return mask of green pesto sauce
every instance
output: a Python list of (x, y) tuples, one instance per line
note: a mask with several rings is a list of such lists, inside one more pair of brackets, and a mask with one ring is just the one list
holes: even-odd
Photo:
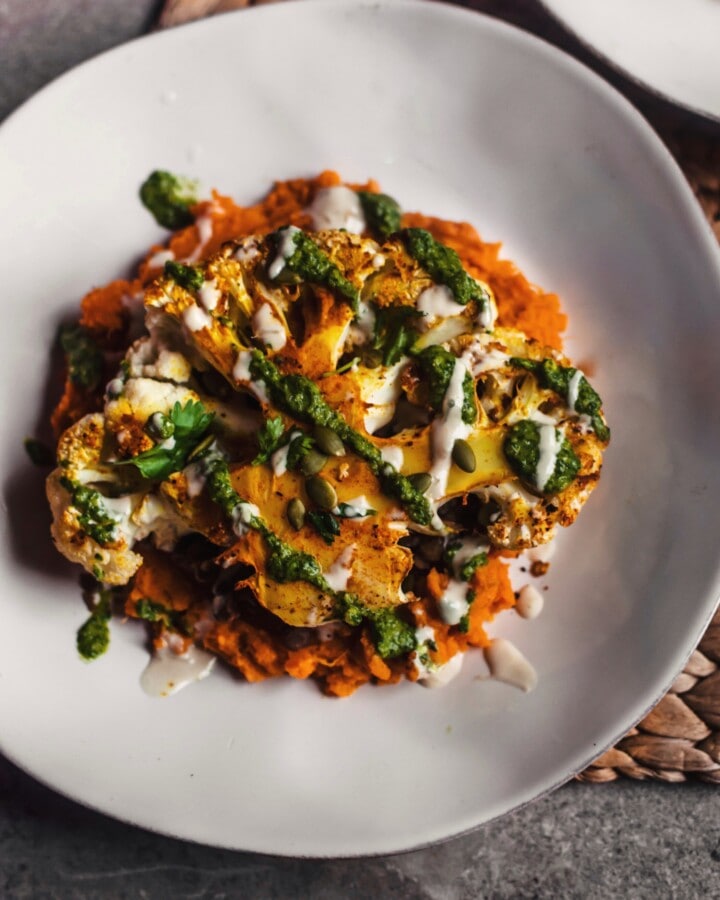
[(458, 255), (454, 250), (435, 240), (428, 231), (418, 228), (406, 228), (400, 233), (408, 253), (426, 270), (436, 283), (446, 285), (451, 291), (459, 304), (466, 305), (472, 300), (477, 300), (483, 307), (489, 299), (486, 289), (471, 277), (465, 270)]
[(81, 326), (65, 326), (61, 328), (59, 338), (61, 347), (65, 354), (70, 380), (75, 384), (90, 391), (97, 386), (102, 374), (104, 363), (103, 354), (87, 330)]
[[(289, 271), (297, 280), (320, 285), (325, 287), (349, 301), (354, 311), (358, 309), (359, 295), (357, 288), (345, 277), (325, 252), (324, 253), (304, 231), (298, 231), (293, 233), (294, 249), (291, 255), (285, 259), (283, 268), (276, 280), (285, 280)], [(275, 240), (279, 243), (279, 232), (275, 232)]]
[(172, 279), (181, 287), (189, 291), (198, 290), (203, 284), (205, 280), (203, 269), (201, 267), (189, 266), (169, 259), (165, 264), (164, 269), (164, 274)]
[(380, 656), (384, 658), (393, 658), (415, 650), (417, 645), (414, 628), (398, 616), (396, 608), (370, 609), (362, 603), (356, 595), (343, 592), (337, 595), (337, 615), (350, 625), (357, 626), (366, 621), (370, 626), (372, 639)]
[(103, 546), (115, 540), (117, 521), (108, 511), (104, 505), (102, 495), (97, 491), (62, 477), (61, 482), (62, 486), (71, 494), (71, 504), (79, 513), (78, 522), (85, 534), (97, 543)]
[[(537, 423), (526, 418), (512, 426), (503, 442), (503, 450), (514, 471), (537, 490), (537, 468), (540, 457), (540, 432)], [(563, 437), (562, 443), (557, 455), (553, 472), (541, 491), (546, 495), (556, 494), (568, 487), (575, 479), (580, 469), (580, 462), (567, 438)]]
[(399, 500), (412, 520), (426, 526), (432, 519), (432, 510), (428, 500), (414, 488), (408, 479), (384, 461), (378, 448), (369, 440), (349, 426), (345, 419), (328, 405), (319, 389), (310, 379), (299, 375), (283, 376), (276, 366), (258, 350), (253, 350), (250, 365), (250, 374), (253, 379), (264, 381), (274, 406), (301, 421), (331, 428), (352, 451), (367, 461), (374, 474), (379, 478), (384, 492)]
[[(436, 409), (441, 409), (443, 401), (452, 377), (458, 358), (441, 346), (433, 345), (422, 351), (416, 358), (421, 368), (425, 380), (428, 386), (430, 406)], [(470, 425), (474, 424), (477, 418), (477, 409), (475, 403), (475, 389), (473, 377), (467, 372), (463, 380), (463, 397), (462, 418), (465, 423)]]
[[(550, 357), (541, 361), (518, 358), (511, 358), (510, 363), (516, 367), (523, 368), (536, 374), (541, 385), (556, 392), (567, 401), (570, 383), (577, 370), (573, 367), (562, 366)], [(606, 442), (610, 439), (610, 430), (601, 416), (602, 399), (584, 375), (580, 378), (576, 401), (574, 405), (575, 411), (590, 417), (593, 430), (601, 441)]]
[(135, 602), (135, 613), (137, 617), (151, 623), (159, 623), (169, 629), (189, 636), (189, 631), (182, 612), (168, 608), (163, 605), (148, 598), (142, 598)]
[(369, 230), (374, 236), (385, 239), (400, 229), (402, 213), (399, 205), (393, 198), (385, 194), (362, 191), (357, 191), (366, 222)]
[(87, 620), (79, 629), (76, 636), (76, 645), (79, 655), (84, 659), (89, 661), (97, 658), (106, 652), (110, 644), (109, 620), (111, 616), (111, 609), (109, 592), (102, 592), (98, 603)]
[(161, 226), (174, 230), (190, 225), (194, 220), (190, 207), (198, 202), (198, 185), (196, 181), (160, 169), (151, 173), (140, 188), (140, 200)]

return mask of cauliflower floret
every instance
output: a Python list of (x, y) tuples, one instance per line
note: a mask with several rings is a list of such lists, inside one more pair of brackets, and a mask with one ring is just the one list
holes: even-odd
[[(51, 534), (58, 549), (67, 559), (80, 565), (99, 580), (112, 585), (126, 584), (143, 562), (142, 556), (132, 551), (126, 537), (118, 526), (110, 526), (109, 531), (113, 539), (102, 543), (92, 538), (86, 530), (87, 525), (82, 512), (74, 503), (75, 494), (62, 469), (55, 469), (47, 480), (46, 490), (52, 514)], [(92, 497), (101, 497), (98, 492), (86, 489)], [(105, 508), (107, 519), (115, 517)], [(105, 506), (100, 499), (99, 512)]]
[(130, 377), (135, 378), (146, 378), (183, 384), (187, 382), (191, 375), (192, 368), (190, 363), (182, 353), (165, 346), (155, 338), (149, 337), (144, 337), (134, 343), (126, 355), (125, 359)]
[(167, 382), (161, 382), (148, 378), (130, 378), (124, 385), (122, 395), (108, 400), (105, 407), (105, 423), (108, 431), (114, 433), (119, 451), (124, 455), (136, 455), (154, 446), (154, 442), (145, 432), (146, 421), (155, 413), (169, 413), (176, 402), (183, 406), (190, 401), (199, 401), (199, 395), (189, 388)]
[[(58, 449), (59, 466), (48, 477), (46, 488), (53, 518), (51, 532), (57, 547), (68, 559), (81, 565), (98, 579), (109, 584), (126, 584), (142, 563), (142, 557), (131, 549), (135, 543), (154, 533), (158, 546), (170, 547), (188, 528), (162, 498), (142, 489), (142, 484), (132, 467), (115, 466), (103, 461), (105, 434), (102, 414), (96, 413), (84, 417), (61, 436)], [(99, 488), (118, 496), (105, 496)]]

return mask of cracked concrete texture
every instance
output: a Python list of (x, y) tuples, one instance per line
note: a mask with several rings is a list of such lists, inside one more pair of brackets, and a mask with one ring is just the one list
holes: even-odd
[[(400, 897), (410, 900), (467, 900), (478, 898), (631, 898), (629, 899), (720, 897), (720, 825), (717, 788), (696, 784), (678, 786), (625, 782), (602, 787), (571, 784), (530, 806), (470, 834), (429, 849), (398, 856), (351, 861), (310, 861), (278, 859), (201, 847), (147, 833), (85, 809), (37, 784), (0, 757), (0, 898), (8, 898), (179, 898), (312, 898), (318, 900)], [(0, 120), (50, 79), (80, 61), (144, 32), (157, 13), (158, 0), (0, 0)]]
[(594, 900), (616, 897), (645, 900), (720, 896), (720, 825), (716, 788), (698, 784), (679, 786), (626, 782), (603, 786), (571, 784), (525, 808), (467, 835), (419, 852), (361, 860), (325, 861), (278, 859), (199, 846), (155, 835), (91, 812), (46, 789), (0, 758), (0, 896), (13, 900), (28, 898), (146, 898), (271, 900), (298, 897), (331, 900), (401, 897), (407, 900), (461, 900), (519, 898), (580, 898)]

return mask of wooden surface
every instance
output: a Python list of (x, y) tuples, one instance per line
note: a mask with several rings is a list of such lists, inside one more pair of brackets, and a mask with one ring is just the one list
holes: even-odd
[[(699, 645), (669, 691), (651, 712), (613, 748), (602, 755), (577, 778), (585, 782), (606, 783), (622, 776), (640, 780), (651, 779), (667, 782), (701, 781), (720, 784), (720, 614), (719, 610)], [(507, 21), (535, 34), (568, 52), (592, 68), (626, 95), (652, 125), (671, 151), (689, 182), (716, 236), (720, 242), (720, 125), (693, 116), (652, 95), (601, 61), (549, 16), (536, 0), (470, 0), (463, 5)], [(170, 27), (200, 18), (275, 0), (167, 0), (157, 22), (158, 27)]]

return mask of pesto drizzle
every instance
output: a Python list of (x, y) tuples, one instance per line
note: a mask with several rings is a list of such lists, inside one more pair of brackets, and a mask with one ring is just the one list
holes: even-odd
[[(353, 310), (357, 311), (359, 300), (359, 293), (356, 287), (347, 279), (324, 251), (320, 249), (306, 233), (298, 229), (291, 236), (294, 246), (293, 252), (285, 258), (283, 267), (274, 280), (287, 280), (288, 272), (292, 275), (291, 280), (296, 282), (305, 281), (312, 284), (317, 284), (325, 287), (349, 301)], [(284, 228), (274, 234), (276, 245), (280, 244), (280, 236)]]
[(63, 476), (60, 483), (71, 495), (71, 504), (79, 513), (78, 522), (83, 531), (93, 540), (102, 546), (106, 545), (114, 541), (117, 536), (116, 527), (118, 522), (109, 512), (104, 505), (102, 496), (99, 492), (71, 480)]
[(447, 286), (453, 294), (457, 304), (466, 305), (472, 300), (476, 300), (484, 309), (489, 301), (487, 290), (466, 272), (456, 251), (435, 240), (429, 232), (420, 228), (405, 228), (400, 234), (408, 253), (425, 269), (435, 282)]
[(329, 406), (318, 388), (310, 379), (300, 375), (283, 375), (275, 365), (258, 350), (254, 349), (251, 353), (250, 372), (253, 379), (264, 381), (274, 406), (305, 423), (327, 427), (335, 431), (344, 443), (359, 456), (367, 461), (373, 474), (378, 478), (384, 492), (400, 501), (411, 519), (421, 525), (430, 525), (433, 515), (429, 501), (415, 489), (409, 479), (384, 460), (378, 448), (369, 440), (350, 426), (343, 417)]
[[(268, 575), (278, 583), (302, 581), (308, 583), (335, 599), (337, 615), (351, 625), (358, 626), (365, 620), (369, 623), (373, 639), (379, 654), (386, 659), (415, 650), (416, 643), (413, 628), (398, 616), (394, 608), (372, 610), (365, 606), (356, 595), (343, 591), (334, 591), (329, 585), (317, 560), (309, 554), (295, 549), (275, 534), (261, 517), (252, 514), (247, 521), (248, 527), (262, 535), (269, 550), (266, 566)], [(217, 454), (210, 454), (202, 461), (211, 499), (219, 505), (228, 518), (233, 518), (238, 507), (245, 502), (232, 486), (227, 461)]]
[[(567, 401), (571, 381), (577, 370), (573, 367), (564, 367), (551, 358), (547, 358), (541, 361), (514, 357), (510, 359), (511, 365), (528, 370), (535, 374), (542, 385), (556, 392)], [(580, 379), (577, 397), (574, 407), (575, 411), (590, 417), (592, 429), (601, 441), (606, 442), (610, 439), (610, 430), (604, 421), (600, 413), (602, 405), (601, 397), (590, 384), (584, 374)]]
[(402, 213), (398, 203), (391, 197), (384, 194), (365, 191), (357, 191), (358, 196), (369, 230), (375, 235), (384, 240), (400, 229)]

